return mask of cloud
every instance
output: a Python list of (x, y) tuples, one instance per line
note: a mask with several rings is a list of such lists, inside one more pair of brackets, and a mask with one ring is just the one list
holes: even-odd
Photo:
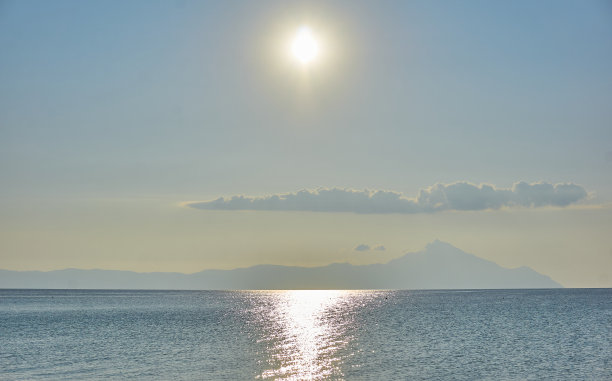
[(356, 251), (361, 251), (359, 252), (368, 251), (370, 250), (370, 246), (365, 244), (360, 244), (353, 249)]
[(516, 206), (531, 207), (554, 206), (562, 207), (577, 202), (586, 198), (588, 194), (583, 187), (575, 184), (553, 184), (542, 182), (529, 184), (525, 182), (517, 182), (510, 188), (496, 188), (490, 185), (483, 184), (479, 186), (465, 182), (459, 182), (447, 185), (439, 184), (420, 191), (416, 202), (426, 211), (431, 212), (446, 210), (475, 210), (498, 209), (505, 206), (509, 207)]
[(377, 246), (373, 249), (379, 251), (384, 251), (386, 250), (385, 246), (381, 245)]
[(564, 207), (587, 198), (588, 193), (582, 186), (571, 183), (554, 184), (543, 182), (533, 183), (517, 182), (510, 188), (499, 188), (485, 184), (477, 185), (466, 182), (456, 182), (451, 184), (437, 184), (420, 190), (416, 198), (408, 198), (398, 192), (378, 190), (374, 191), (363, 191), (335, 188), (323, 188), (316, 190), (302, 190), (295, 193), (277, 194), (264, 197), (234, 196), (227, 198), (221, 197), (213, 201), (189, 202), (185, 205), (198, 209), (217, 210), (253, 210), (331, 212), (347, 212), (365, 214), (377, 213), (381, 214), (390, 213), (410, 214), (415, 213), (432, 213), (451, 210), (464, 211), (474, 211), (518, 206), (525, 207), (536, 207), (551, 206)]

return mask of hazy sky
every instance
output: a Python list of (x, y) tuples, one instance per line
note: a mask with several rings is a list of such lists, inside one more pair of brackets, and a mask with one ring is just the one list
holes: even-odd
[[(341, 261), (356, 263), (382, 262), (422, 247), (437, 238), (506, 267), (529, 266), (567, 286), (612, 286), (612, 4), (608, 1), (365, 1), (309, 2), (265, 1), (18, 1), (0, 1), (0, 269), (46, 270), (70, 267), (193, 272), (208, 268), (231, 268), (263, 263), (315, 265)], [(322, 48), (317, 59), (305, 68), (290, 56), (291, 39), (302, 25), (308, 25)]]

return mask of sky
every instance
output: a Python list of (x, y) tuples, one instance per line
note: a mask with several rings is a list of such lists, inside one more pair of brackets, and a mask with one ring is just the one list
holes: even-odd
[[(382, 1), (217, 1), (4, 1), (0, 2), (0, 269), (43, 270), (82, 268), (192, 272), (214, 268), (233, 268), (265, 263), (310, 266), (336, 262), (379, 263), (422, 249), (435, 238), (506, 267), (529, 266), (568, 287), (612, 287), (612, 5), (606, 1)], [(291, 57), (291, 40), (302, 26), (308, 26), (321, 48), (318, 57), (306, 66)]]

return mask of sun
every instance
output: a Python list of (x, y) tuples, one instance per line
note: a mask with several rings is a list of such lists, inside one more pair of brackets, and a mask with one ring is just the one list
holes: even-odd
[(291, 47), (291, 51), (293, 55), (301, 64), (305, 65), (309, 64), (315, 60), (319, 53), (319, 44), (308, 27), (301, 27), (293, 40)]

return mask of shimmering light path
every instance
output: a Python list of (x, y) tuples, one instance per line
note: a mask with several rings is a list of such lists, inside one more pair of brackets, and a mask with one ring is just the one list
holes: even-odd
[(260, 334), (266, 349), (262, 353), (267, 368), (261, 373), (260, 378), (307, 379), (319, 379), (344, 376), (341, 365), (351, 353), (347, 348), (353, 339), (352, 325), (354, 310), (362, 306), (364, 301), (374, 297), (376, 293), (364, 291), (288, 291), (268, 294), (257, 310), (256, 320), (263, 330)]

